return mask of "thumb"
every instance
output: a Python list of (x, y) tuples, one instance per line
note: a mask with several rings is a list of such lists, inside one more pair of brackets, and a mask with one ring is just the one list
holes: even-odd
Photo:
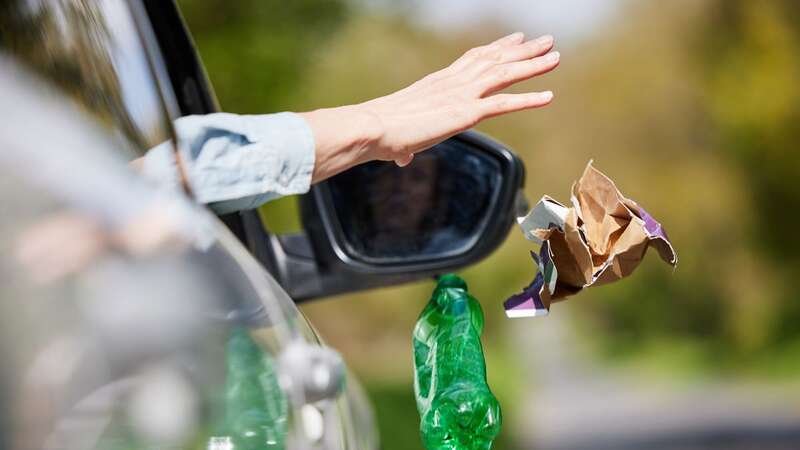
[(410, 154), (405, 156), (405, 157), (398, 159), (395, 160), (396, 165), (399, 167), (404, 167), (411, 163), (414, 157), (413, 153)]

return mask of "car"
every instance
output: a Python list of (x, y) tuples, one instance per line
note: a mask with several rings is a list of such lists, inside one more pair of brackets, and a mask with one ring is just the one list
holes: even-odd
[(3, 280), (3, 361), (0, 391), (8, 401), (2, 419), (1, 448), (206, 448), (215, 450), (249, 448), (379, 449), (373, 414), (361, 387), (335, 350), (325, 345), (295, 304), (337, 294), (404, 283), (455, 271), (485, 258), (504, 241), (517, 215), (528, 208), (522, 192), (525, 168), (511, 150), (487, 136), (468, 130), (422, 154), (406, 169), (379, 161), (358, 166), (315, 186), (300, 199), (303, 232), (284, 235), (271, 234), (256, 210), (218, 216), (195, 202), (186, 184), (167, 191), (139, 175), (135, 167), (146, 152), (161, 146), (180, 169), (183, 145), (171, 125), (181, 116), (219, 111), (213, 91), (176, 4), (172, 0), (5, 1), (0, 16), (0, 87), (3, 91), (0, 170), (0, 196), (3, 200), (0, 276)]

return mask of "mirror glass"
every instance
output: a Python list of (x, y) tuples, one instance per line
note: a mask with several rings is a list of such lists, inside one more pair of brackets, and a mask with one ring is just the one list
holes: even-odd
[(500, 163), (491, 155), (471, 147), (465, 143), (451, 139), (425, 152), (417, 154), (411, 164), (403, 168), (398, 167), (392, 162), (373, 162), (356, 167), (331, 179), (329, 183), (335, 213), (343, 235), (344, 244), (351, 255), (372, 263), (424, 260), (441, 257), (448, 257), (468, 251), (475, 243), (486, 224), (501, 187), (502, 171)]

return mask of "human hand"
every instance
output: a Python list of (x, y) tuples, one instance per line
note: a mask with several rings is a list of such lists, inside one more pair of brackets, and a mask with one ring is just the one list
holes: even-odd
[(498, 92), (514, 84), (551, 71), (559, 64), (559, 52), (552, 52), (553, 38), (547, 35), (525, 42), (523, 33), (514, 33), (489, 44), (471, 49), (449, 66), (431, 74), (395, 93), (356, 105), (319, 110), (304, 114), (314, 133), (317, 146), (317, 160), (313, 178), (319, 181), (354, 165), (373, 160), (395, 161), (400, 167), (409, 164), (414, 155), (453, 135), (468, 129), (485, 119), (512, 112), (544, 106), (551, 102), (553, 95), (550, 91), (513, 94)]

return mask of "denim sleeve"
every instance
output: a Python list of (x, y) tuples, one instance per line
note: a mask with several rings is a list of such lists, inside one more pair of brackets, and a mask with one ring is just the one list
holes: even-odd
[[(309, 190), (314, 163), (314, 151), (315, 145), (312, 132), (303, 118), (294, 113), (283, 112), (265, 115), (241, 115), (222, 113), (181, 117), (174, 122), (182, 159), (185, 165), (189, 185), (197, 201), (208, 205), (218, 213), (223, 213), (254, 208), (268, 201), (282, 196), (304, 193)], [(153, 176), (178, 176), (175, 170), (166, 170), (163, 155), (151, 150), (145, 157), (144, 166), (146, 174)]]

